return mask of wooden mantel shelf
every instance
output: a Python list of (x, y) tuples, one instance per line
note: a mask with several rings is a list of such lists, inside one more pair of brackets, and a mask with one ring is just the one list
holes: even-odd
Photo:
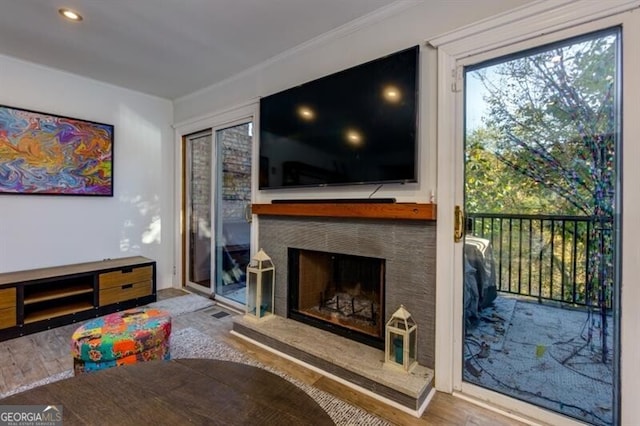
[(436, 220), (436, 204), (406, 203), (328, 203), (293, 203), (259, 204), (252, 204), (252, 213), (258, 215), (329, 217), (341, 217), (377, 219), (432, 220)]

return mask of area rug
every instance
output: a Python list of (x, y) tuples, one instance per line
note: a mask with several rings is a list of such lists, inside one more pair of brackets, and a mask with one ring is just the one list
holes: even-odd
[(168, 311), (172, 317), (174, 317), (186, 313), (197, 311), (214, 305), (214, 301), (195, 294), (189, 294), (182, 296), (174, 297), (151, 303), (147, 306)]
[[(337, 425), (354, 426), (392, 426), (388, 422), (361, 409), (339, 399), (330, 394), (289, 376), (275, 369), (253, 360), (225, 343), (217, 341), (194, 328), (186, 328), (172, 332), (171, 338), (171, 352), (172, 358), (194, 358), (217, 359), (242, 363), (262, 368), (280, 376), (297, 386), (314, 399), (329, 415)], [(68, 378), (73, 377), (73, 371), (69, 370), (12, 390), (0, 395), (3, 398), (39, 386)]]

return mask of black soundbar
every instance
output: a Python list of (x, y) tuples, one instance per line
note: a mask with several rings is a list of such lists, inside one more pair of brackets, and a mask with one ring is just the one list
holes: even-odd
[(272, 204), (326, 204), (339, 203), (343, 204), (352, 203), (395, 203), (397, 199), (393, 198), (333, 198), (331, 199), (276, 199), (272, 200)]

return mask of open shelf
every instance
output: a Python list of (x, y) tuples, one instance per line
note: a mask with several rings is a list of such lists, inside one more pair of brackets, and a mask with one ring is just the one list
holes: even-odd
[(39, 309), (31, 313), (25, 312), (24, 324), (26, 324), (70, 314), (93, 309), (94, 307), (92, 303), (85, 301), (77, 301), (72, 303), (66, 303), (60, 306), (53, 306), (43, 309)]
[(61, 299), (81, 294), (92, 293), (94, 292), (93, 286), (88, 286), (84, 284), (77, 284), (75, 285), (38, 291), (38, 292), (28, 296), (25, 293), (24, 304), (26, 305), (33, 304), (45, 301), (52, 300)]
[(252, 214), (262, 215), (324, 217), (342, 217), (374, 219), (432, 220), (436, 220), (436, 204), (408, 203), (359, 203), (303, 203), (295, 203), (262, 204), (252, 204)]

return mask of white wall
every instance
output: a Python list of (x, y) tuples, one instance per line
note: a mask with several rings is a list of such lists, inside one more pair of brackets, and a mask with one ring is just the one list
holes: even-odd
[[(247, 102), (416, 44), (424, 45), (425, 41), (468, 24), (524, 4), (525, 0), (465, 0), (443, 1), (413, 2), (414, 6), (370, 25), (342, 33), (339, 38), (326, 38), (263, 66), (237, 76), (225, 82), (177, 100), (174, 104), (176, 122), (189, 122)], [(435, 348), (444, 348), (447, 361), (440, 355), (436, 372), (436, 384), (440, 390), (438, 374), (448, 376), (446, 381), (460, 380), (461, 375), (452, 364), (456, 359), (453, 350), (456, 335), (461, 329), (453, 318), (463, 318), (454, 312), (461, 296), (461, 284), (454, 279), (454, 261), (454, 252), (452, 248), (453, 212), (456, 170), (451, 166), (456, 164), (455, 137), (456, 121), (455, 104), (444, 102), (445, 109), (440, 111), (442, 122), (440, 148), (447, 147), (439, 153), (444, 181), (438, 182), (442, 199), (438, 211), (438, 247), (439, 259), (437, 292), (450, 298), (438, 304), (444, 314), (438, 316), (439, 337)], [(622, 424), (636, 424), (640, 414), (638, 380), (640, 376), (640, 347), (636, 329), (640, 321), (640, 311), (632, 305), (639, 300), (636, 281), (640, 250), (633, 236), (623, 239), (623, 290), (621, 355)], [(436, 54), (423, 47), (421, 82), (421, 184), (413, 188), (385, 188), (376, 194), (411, 201), (427, 201), (431, 188), (436, 188), (435, 151), (436, 102), (439, 88), (441, 98), (452, 97), (448, 84), (437, 87)], [(581, 12), (589, 23), (588, 14), (598, 5), (610, 10), (599, 17), (619, 11), (624, 0), (603, 2), (558, 0), (549, 2), (542, 7), (567, 4), (565, 14), (545, 16), (546, 29), (536, 35), (548, 34), (550, 29), (564, 28)], [(623, 216), (634, 222), (640, 209), (633, 183), (637, 168), (632, 165), (640, 155), (640, 146), (632, 136), (626, 147), (624, 164), (628, 181), (623, 198), (625, 205)], [(632, 42), (626, 44), (625, 67), (640, 67), (637, 55), (628, 55), (637, 44), (632, 41), (640, 37), (640, 26), (635, 23), (624, 28), (626, 36)], [(271, 198), (290, 198), (309, 196), (308, 190), (298, 191), (289, 190), (280, 193), (260, 191), (255, 202), (267, 202)], [(440, 7), (449, 7), (453, 2), (459, 9), (444, 20), (427, 25), (430, 15)], [(315, 196), (361, 196), (365, 193), (356, 189), (338, 190), (314, 191)], [(514, 42), (512, 33), (496, 30), (491, 34), (497, 38), (492, 44), (484, 43), (483, 48)], [(516, 412), (535, 413), (542, 418), (541, 412), (509, 399), (504, 405)], [(640, 106), (640, 96), (625, 96), (625, 111), (635, 112)], [(624, 122), (626, 135), (637, 135), (640, 124), (632, 119)], [(628, 91), (633, 95), (639, 90), (634, 78), (628, 78), (625, 87), (636, 89)], [(477, 32), (468, 32), (464, 43), (478, 43)], [(443, 82), (452, 70), (443, 62), (440, 76)], [(489, 395), (482, 401), (502, 401), (495, 395)], [(531, 37), (530, 28), (523, 27), (520, 31)], [(572, 423), (567, 417), (553, 424)], [(554, 414), (547, 413), (547, 418), (560, 419)], [(638, 6), (629, 0), (629, 8)], [(480, 13), (474, 5), (483, 7)], [(517, 21), (513, 27), (524, 25)]]
[(48, 196), (0, 194), (0, 272), (4, 272), (138, 255), (142, 255), (157, 261), (157, 278), (158, 288), (170, 287), (172, 282), (174, 221), (173, 216), (173, 131), (170, 126), (173, 119), (173, 109), (170, 101), (146, 95), (0, 55), (0, 104), (107, 123), (114, 125), (114, 197)]
[[(424, 46), (426, 39), (524, 4), (528, 0), (483, 0), (481, 9), (475, 0), (456, 0), (456, 13), (443, 13), (443, 9), (450, 11), (451, 5), (449, 1), (412, 1), (406, 0), (386, 15), (380, 15), (358, 25), (337, 31), (330, 35), (321, 37), (271, 61), (219, 84), (174, 101), (176, 123), (185, 122), (232, 107), (365, 62), (414, 45)], [(435, 142), (435, 122), (436, 82), (435, 53), (424, 48), (421, 55), (421, 68), (429, 71), (421, 73), (420, 159), (418, 184), (388, 184), (376, 193), (376, 197), (394, 197), (401, 201), (429, 201), (431, 191), (435, 191)], [(356, 187), (313, 188), (312, 193), (314, 197), (366, 197), (376, 188), (374, 184)], [(295, 198), (309, 197), (310, 189), (260, 190), (253, 202), (267, 202), (274, 198)], [(433, 20), (432, 16), (447, 16), (447, 19)]]

